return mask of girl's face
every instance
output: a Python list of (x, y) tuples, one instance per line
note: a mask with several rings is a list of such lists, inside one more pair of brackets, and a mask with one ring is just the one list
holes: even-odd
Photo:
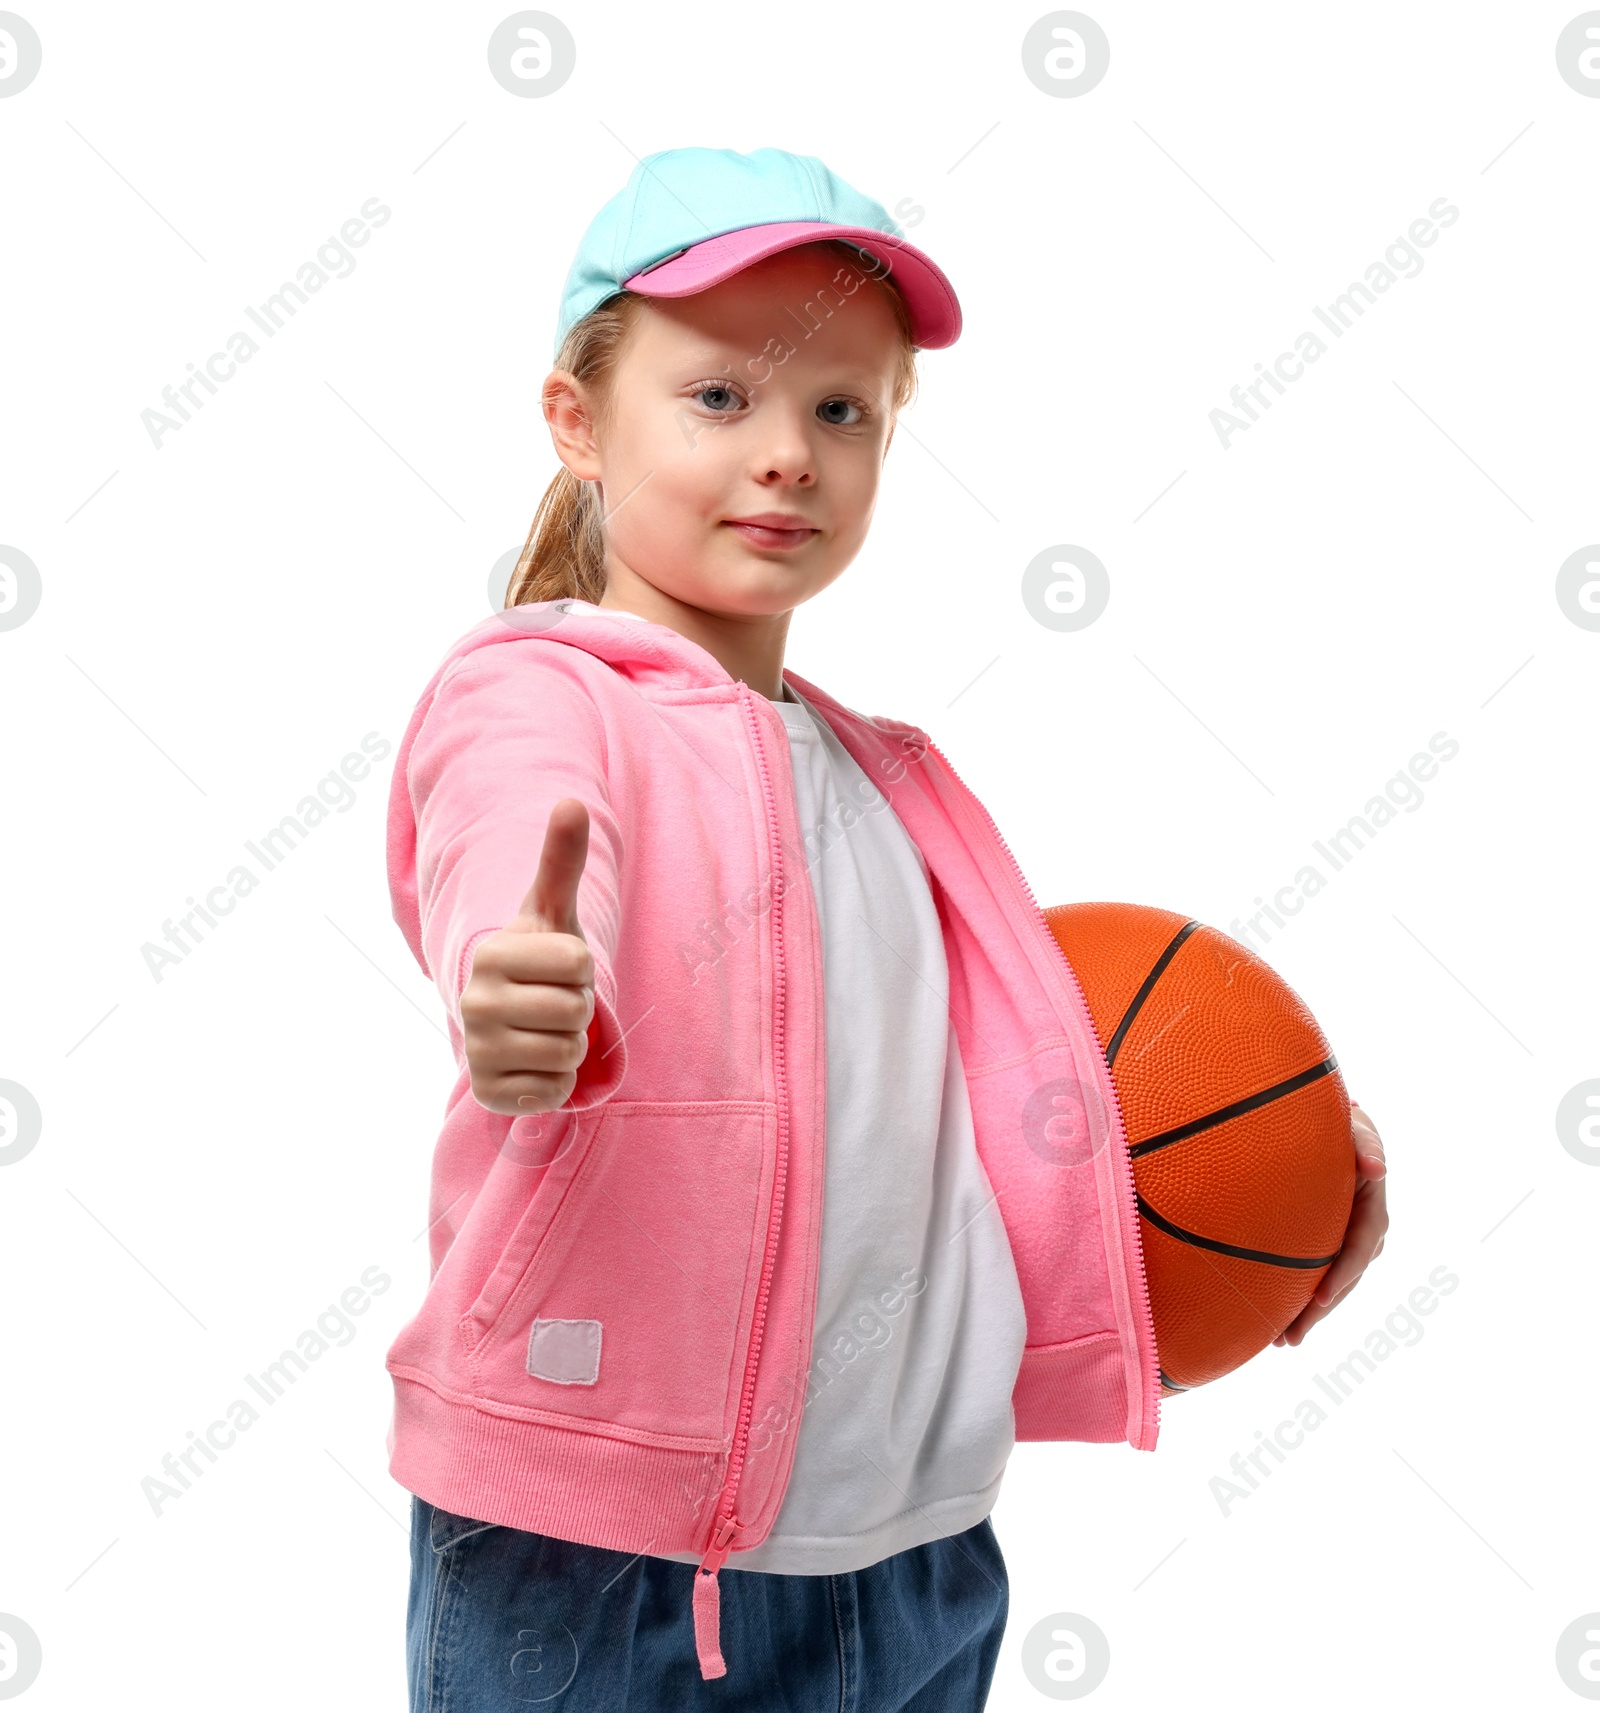
[[(888, 412), (901, 335), (885, 295), (865, 274), (824, 251), (803, 249), (780, 252), (699, 294), (643, 304), (615, 370), (611, 411), (603, 425), (594, 421), (598, 402), (561, 370), (547, 383), (546, 408), (558, 449), (573, 474), (602, 484), (610, 587), (625, 606), (635, 577), (677, 602), (721, 616), (754, 618), (785, 613), (826, 588), (854, 560), (869, 527), (893, 422)], [(775, 530), (739, 523), (770, 514), (791, 527)]]

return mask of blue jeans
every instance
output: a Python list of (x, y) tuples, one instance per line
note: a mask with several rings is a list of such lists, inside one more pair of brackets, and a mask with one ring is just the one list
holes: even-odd
[(693, 1564), (588, 1546), (454, 1515), (413, 1496), (410, 1585), (406, 1624), (409, 1713), (504, 1713), (541, 1706), (557, 1713), (691, 1713), (704, 1709), (805, 1713), (975, 1713), (987, 1698), (1008, 1613), (1008, 1580), (997, 1540), (988, 1518), (962, 1533), (899, 1552), (861, 1571), (834, 1575), (788, 1575), (722, 1568), (720, 1632), (727, 1675), (703, 1680), (696, 1658), (691, 1607)]

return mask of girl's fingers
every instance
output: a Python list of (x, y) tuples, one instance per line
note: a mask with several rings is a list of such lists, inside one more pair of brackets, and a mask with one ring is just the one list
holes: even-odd
[(1301, 1342), (1311, 1327), (1335, 1308), (1363, 1276), (1368, 1265), (1383, 1250), (1388, 1224), (1385, 1189), (1386, 1159), (1381, 1136), (1364, 1110), (1351, 1100), (1351, 1133), (1359, 1175), (1345, 1236), (1339, 1252), (1303, 1310), (1271, 1343), (1281, 1349)]
[(555, 1110), (564, 1105), (576, 1084), (576, 1071), (523, 1071), (511, 1073), (475, 1074), (473, 1093), (475, 1100), (488, 1111), (514, 1117)]
[(1352, 1104), (1351, 1131), (1359, 1168), (1372, 1178), (1381, 1177), (1386, 1170), (1386, 1157), (1381, 1137), (1365, 1112)]
[(1272, 1342), (1277, 1347), (1298, 1343), (1315, 1323), (1331, 1312), (1360, 1280), (1369, 1264), (1383, 1248), (1388, 1222), (1384, 1191), (1381, 1181), (1366, 1180), (1358, 1183), (1344, 1244), (1302, 1312)]
[(1343, 1246), (1315, 1291), (1314, 1301), (1329, 1304), (1360, 1276), (1376, 1253), (1389, 1223), (1381, 1182), (1368, 1181), (1358, 1184)]
[(575, 1073), (526, 1071), (503, 1077), (493, 1109), (504, 1114), (520, 1114), (554, 1110), (565, 1103), (575, 1085)]

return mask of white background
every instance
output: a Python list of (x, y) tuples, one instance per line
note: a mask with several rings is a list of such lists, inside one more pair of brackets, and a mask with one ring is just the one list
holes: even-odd
[[(855, 708), (923, 723), (994, 814), (1042, 903), (1110, 897), (1166, 906), (1228, 929), (1443, 731), (1460, 753), (1273, 941), (1266, 955), (1314, 1009), (1389, 1149), (1391, 1231), (1367, 1278), (1307, 1340), (1164, 1406), (1160, 1446), (1021, 1445), (993, 1518), (1011, 1570), (1011, 1618), (990, 1707), (1044, 1707), (1020, 1666), (1023, 1636), (1051, 1613), (1083, 1613), (1110, 1639), (1098, 1707), (1567, 1707), (1556, 1637), (1600, 1602), (1596, 1549), (1594, 1240), (1600, 1177), (1558, 1143), (1557, 1102), (1600, 1069), (1593, 988), (1597, 634), (1568, 620), (1554, 596), (1557, 566), (1600, 535), (1594, 322), (1600, 109), (1556, 74), (1567, 5), (1091, 5), (1112, 46), (1105, 81), (1077, 99), (1046, 96), (1022, 72), (1031, 9), (564, 6), (578, 68), (559, 92), (517, 100), (486, 69), (494, 7), (25, 7), (44, 48), (37, 81), (0, 107), (5, 339), (0, 538), (40, 568), (41, 606), (0, 640), (5, 803), (0, 1073), (38, 1099), (43, 1138), (0, 1177), (4, 1377), (0, 1600), (44, 1645), (26, 1707), (403, 1707), (407, 1496), (386, 1474), (387, 1344), (422, 1299), (428, 1162), (453, 1071), (434, 994), (390, 918), (382, 854), (389, 762), (158, 983), (140, 952), (373, 731), (394, 743), (447, 645), (486, 613), (490, 566), (519, 543), (556, 464), (538, 408), (561, 284), (582, 228), (647, 152), (691, 143), (814, 153), (892, 211), (953, 278), (967, 319), (958, 345), (924, 355), (865, 551), (794, 624), (787, 663)], [(1461, 211), (1424, 259), (1225, 451), (1207, 419), (1442, 195)], [(393, 216), (299, 315), (158, 451), (140, 417), (375, 195)], [(353, 1332), (157, 1517), (140, 1488), (370, 1266), (393, 1280)], [(1224, 1515), (1208, 1486), (1440, 1265), (1460, 1287), (1248, 1500)], [(1104, 617), (1076, 634), (1043, 628), (1021, 602), (1022, 568), (1060, 543), (1094, 551), (1112, 582)]]

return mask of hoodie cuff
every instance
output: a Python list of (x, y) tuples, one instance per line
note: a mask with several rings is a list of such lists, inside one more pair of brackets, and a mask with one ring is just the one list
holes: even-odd
[(595, 956), (595, 1010), (588, 1029), (588, 1051), (578, 1070), (573, 1092), (560, 1110), (589, 1111), (610, 1098), (622, 1083), (627, 1068), (627, 1049), (616, 1011), (614, 978), (609, 967)]
[(493, 933), (500, 931), (495, 926), (479, 930), (468, 938), (458, 959), (452, 991), (449, 996), (449, 1014), (458, 1031), (464, 1036), (464, 1027), (460, 1009), (461, 997), (470, 978), (475, 952), (479, 943)]
[[(571, 1095), (558, 1111), (588, 1111), (606, 1101), (622, 1083), (627, 1067), (627, 1049), (617, 1014), (615, 980), (611, 968), (591, 946), (594, 969), (595, 1010), (587, 1031), (588, 1049), (579, 1068)], [(460, 1013), (460, 998), (470, 976), (477, 944), (499, 929), (491, 926), (474, 933), (464, 945), (458, 964), (450, 1010), (458, 1031), (465, 1036)]]

